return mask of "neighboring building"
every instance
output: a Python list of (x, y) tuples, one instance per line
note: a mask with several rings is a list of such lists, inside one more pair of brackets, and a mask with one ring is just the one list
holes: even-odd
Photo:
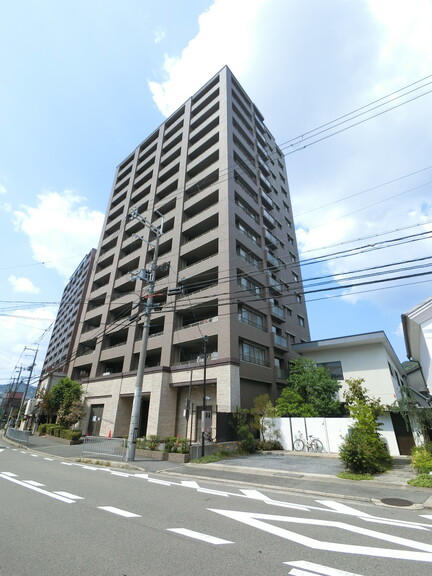
[(328, 369), (333, 377), (342, 383), (342, 387), (339, 392), (340, 401), (343, 402), (343, 393), (347, 388), (344, 382), (348, 379), (364, 379), (364, 386), (372, 397), (379, 399), (385, 405), (392, 405), (400, 396), (400, 387), (404, 384), (405, 372), (384, 332), (383, 331), (369, 333), (309, 342), (294, 345), (293, 349), (302, 356), (312, 359), (318, 366), (322, 366)]
[[(383, 405), (389, 406), (395, 403), (401, 396), (400, 389), (402, 385), (406, 384), (406, 374), (384, 332), (381, 331), (363, 334), (316, 341), (294, 345), (293, 349), (302, 356), (312, 359), (318, 366), (322, 366), (328, 369), (333, 377), (339, 381), (342, 386), (339, 392), (339, 398), (343, 403), (343, 394), (347, 387), (345, 383), (347, 379), (363, 379), (365, 388), (370, 396), (380, 400)], [(407, 430), (403, 418), (397, 413), (389, 412), (384, 420), (385, 428), (394, 430), (397, 439), (398, 449), (401, 454), (409, 454), (414, 444), (412, 433)]]
[(432, 296), (407, 312), (401, 316), (407, 354), (408, 359), (418, 363), (419, 370), (414, 370), (409, 375), (410, 381), (412, 378), (415, 387), (425, 398), (429, 398), (432, 390)]
[(41, 381), (46, 379), (47, 375), (55, 372), (65, 374), (70, 361), (75, 337), (77, 332), (80, 318), (84, 303), (85, 296), (88, 286), (90, 274), (92, 272), (96, 250), (92, 249), (84, 258), (73, 274), (64, 290), (44, 361), (41, 376)]
[[(187, 435), (194, 440), (199, 436), (204, 377), (202, 357), (206, 335), (206, 407), (212, 411), (212, 436), (223, 440), (229, 433), (228, 414), (240, 407), (251, 407), (256, 396), (267, 392), (274, 400), (284, 383), (293, 343), (310, 340), (284, 157), (259, 112), (226, 66), (147, 138), (117, 169), (74, 353), (68, 374), (85, 385), (90, 433), (121, 436), (128, 433), (136, 373), (140, 354), (144, 318), (138, 316), (140, 300), (146, 297), (148, 284), (132, 275), (141, 269), (144, 280), (155, 256), (154, 234), (149, 228), (163, 226), (157, 262), (155, 301), (150, 324), (139, 435)], [(188, 397), (193, 406), (188, 431), (183, 413)]]

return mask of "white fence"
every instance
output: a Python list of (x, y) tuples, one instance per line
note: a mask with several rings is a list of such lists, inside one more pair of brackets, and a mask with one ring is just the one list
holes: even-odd
[[(273, 419), (265, 419), (265, 422), (272, 420), (274, 424), (269, 423), (267, 427), (269, 433), (272, 428), (279, 433), (279, 439), (282, 445), (285, 450), (293, 450), (293, 442), (301, 434), (305, 439), (312, 435), (318, 438), (322, 443), (326, 452), (331, 453), (338, 453), (341, 444), (349, 429), (353, 422), (352, 418), (275, 418)], [(382, 423), (380, 433), (388, 445), (389, 451), (392, 456), (396, 456), (400, 455), (397, 441), (390, 416), (384, 415), (380, 420)]]

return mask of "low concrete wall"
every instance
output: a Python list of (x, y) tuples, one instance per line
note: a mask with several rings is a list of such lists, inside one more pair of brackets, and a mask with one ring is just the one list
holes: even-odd
[[(353, 422), (352, 418), (277, 418), (268, 420), (275, 422), (273, 426), (270, 423), (269, 430), (273, 428), (279, 435), (279, 439), (282, 445), (285, 450), (293, 450), (293, 442), (301, 434), (305, 438), (312, 435), (320, 439), (326, 452), (331, 453), (338, 453), (344, 438)], [(399, 456), (400, 454), (390, 415), (385, 415), (378, 420), (383, 424), (380, 433), (388, 445), (389, 451), (392, 456)]]

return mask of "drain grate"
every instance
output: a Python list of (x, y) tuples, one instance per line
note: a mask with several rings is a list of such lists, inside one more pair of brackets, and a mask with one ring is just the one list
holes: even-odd
[(385, 498), (380, 500), (382, 503), (391, 506), (396, 506), (403, 507), (412, 506), (413, 502), (410, 501), (405, 499), (395, 498)]

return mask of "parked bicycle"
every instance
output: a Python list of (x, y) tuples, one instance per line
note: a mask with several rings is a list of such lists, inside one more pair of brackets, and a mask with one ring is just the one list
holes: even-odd
[(306, 440), (301, 432), (299, 430), (298, 436), (294, 442), (293, 445), (295, 451), (304, 451), (305, 447), (307, 447), (307, 450), (311, 452), (321, 452), (325, 449), (322, 443), (318, 438), (311, 435), (309, 436), (309, 440)]

